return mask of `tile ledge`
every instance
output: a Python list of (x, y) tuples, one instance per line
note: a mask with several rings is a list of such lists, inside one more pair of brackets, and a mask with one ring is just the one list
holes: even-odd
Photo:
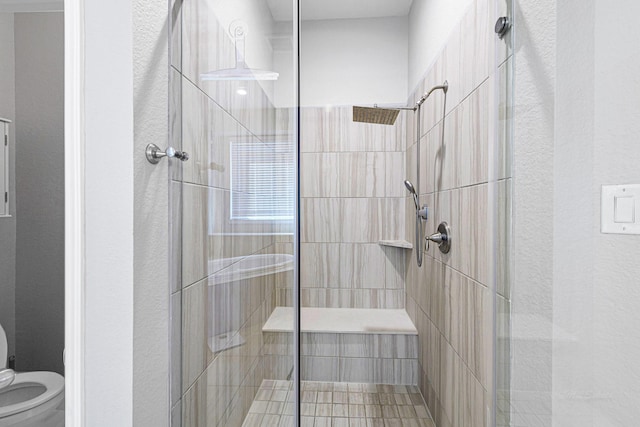
[[(325, 333), (332, 333), (402, 335), (417, 335), (417, 329), (404, 309), (369, 309), (347, 308), (321, 308), (303, 307), (301, 311), (302, 332)], [(262, 332), (293, 332), (293, 307), (276, 307), (262, 328)]]
[(413, 249), (413, 245), (409, 242), (405, 240), (379, 240), (378, 243), (379, 245), (384, 246), (400, 248), (405, 249)]

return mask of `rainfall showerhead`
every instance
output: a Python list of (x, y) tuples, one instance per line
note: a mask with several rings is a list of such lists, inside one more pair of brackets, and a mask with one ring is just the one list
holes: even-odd
[(416, 209), (419, 209), (419, 204), (417, 194), (415, 189), (413, 185), (409, 180), (405, 180), (404, 182), (405, 186), (410, 193), (412, 194), (414, 202)]
[(356, 122), (375, 124), (394, 125), (399, 113), (400, 109), (389, 109), (374, 107), (375, 108), (357, 106), (353, 106), (353, 121)]

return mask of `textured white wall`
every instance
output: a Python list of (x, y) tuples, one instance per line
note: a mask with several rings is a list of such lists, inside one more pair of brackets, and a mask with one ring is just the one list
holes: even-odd
[[(553, 191), (554, 179), (553, 170), (555, 134), (555, 116), (556, 16), (554, 0), (518, 0), (515, 21), (516, 40), (515, 53), (516, 68), (515, 72), (513, 168), (514, 172), (513, 191), (513, 239), (514, 245), (513, 262), (514, 268), (512, 294), (512, 399), (517, 400), (530, 400), (538, 407), (551, 408), (551, 387), (553, 316), (553, 242), (540, 238), (541, 233), (553, 234)], [(525, 426), (533, 423), (537, 416), (529, 411), (523, 415)], [(544, 425), (550, 422), (548, 413)]]
[[(10, 127), (10, 156), (11, 160), (10, 179), (10, 213), (12, 217), (0, 218), (0, 278), (0, 322), (7, 335), (9, 355), (14, 354), (15, 348), (15, 255), (16, 233), (15, 188), (15, 170), (13, 166), (15, 162), (15, 128), (13, 123)], [(3, 59), (0, 63), (0, 117), (15, 120), (15, 69), (14, 46), (14, 18), (12, 13), (0, 13), (0, 55)]]
[(134, 144), (125, 152), (133, 156), (134, 180), (134, 320), (133, 367), (133, 425), (137, 427), (160, 427), (169, 424), (169, 272), (168, 161), (164, 161), (152, 166), (143, 155), (146, 145), (152, 142), (163, 148), (168, 145), (169, 74), (168, 53), (167, 0), (138, 0), (133, 3), (133, 90)]
[[(556, 204), (555, 227), (560, 233), (555, 253), (556, 271), (564, 270), (565, 275), (558, 274), (554, 281), (554, 325), (568, 331), (576, 343), (569, 348), (555, 341), (554, 354), (554, 425), (571, 426), (585, 425), (580, 418), (595, 425), (637, 425), (640, 368), (636, 362), (640, 356), (638, 332), (625, 326), (640, 324), (640, 264), (636, 261), (640, 250), (640, 236), (601, 234), (600, 229), (600, 193), (602, 184), (640, 183), (640, 143), (640, 124), (637, 119), (640, 113), (640, 82), (637, 77), (640, 66), (637, 44), (640, 30), (634, 22), (640, 11), (640, 4), (631, 0), (577, 2), (575, 8), (558, 8), (558, 23), (569, 21), (571, 25), (558, 27), (558, 50), (564, 48), (563, 54), (558, 53), (558, 103), (566, 106), (556, 112), (558, 130), (555, 181)], [(576, 395), (588, 396), (588, 399), (576, 399)], [(572, 245), (564, 245), (564, 236)], [(611, 32), (612, 25), (620, 30)]]
[(420, 80), (424, 73), (431, 65), (448, 39), (455, 26), (458, 25), (467, 7), (471, 4), (473, 0), (414, 0), (409, 16), (408, 65), (408, 90), (413, 90)]
[(85, 145), (85, 326), (85, 425), (94, 427), (133, 426), (133, 369), (134, 223), (133, 59), (133, 30), (131, 2), (123, 0), (107, 2), (99, 0), (85, 0), (85, 7)]
[[(406, 16), (396, 18), (350, 19), (319, 21), (304, 21), (301, 25), (301, 70), (300, 68), (302, 106), (311, 106), (396, 103), (405, 104), (407, 95), (407, 55), (408, 37)], [(290, 62), (284, 65), (290, 67)]]
[[(513, 408), (518, 409), (518, 399), (526, 399), (530, 408), (537, 407), (536, 421), (555, 426), (623, 426), (637, 424), (637, 411), (640, 346), (636, 331), (629, 326), (640, 323), (639, 263), (640, 236), (600, 234), (600, 191), (603, 184), (640, 183), (640, 147), (637, 143), (640, 127), (638, 122), (640, 89), (637, 73), (640, 64), (635, 41), (640, 35), (633, 18), (640, 12), (640, 6), (632, 0), (605, 1), (597, 0), (564, 2), (519, 0), (516, 25), (518, 48), (516, 61), (515, 212), (515, 278), (513, 308), (513, 332), (514, 354), (512, 373)], [(516, 415), (523, 424), (532, 413)], [(541, 230), (552, 239), (540, 239)]]

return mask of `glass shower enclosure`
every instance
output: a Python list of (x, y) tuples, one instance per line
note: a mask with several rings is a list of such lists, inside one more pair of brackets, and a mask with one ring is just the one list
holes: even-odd
[[(171, 426), (179, 426), (508, 425), (509, 373), (508, 312), (510, 221), (510, 126), (512, 34), (500, 39), (493, 32), (497, 17), (512, 15), (511, 0), (475, 0), (460, 8), (435, 39), (419, 29), (438, 18), (418, 0), (352, 1), (326, 8), (311, 0), (171, 0), (170, 17), (170, 145), (190, 155), (188, 162), (170, 162), (172, 275)], [(415, 241), (416, 207), (427, 206), (427, 220), (417, 220), (420, 236), (432, 236), (443, 221), (450, 227), (451, 252), (442, 253), (437, 242)], [(399, 111), (386, 125), (354, 121), (354, 107), (379, 107)], [(435, 90), (415, 109), (419, 99), (446, 81), (449, 90)], [(412, 182), (416, 198), (406, 190), (405, 180)], [(421, 267), (415, 262), (417, 250), (424, 256)]]
[[(293, 315), (278, 322), (277, 327), (288, 332), (268, 335), (263, 329), (276, 307), (292, 309), (294, 300), (294, 248), (296, 221), (296, 87), (293, 69), (293, 50), (295, 39), (292, 25), (275, 25), (266, 2), (249, 1), (225, 2), (191, 0), (173, 2), (171, 45), (171, 144), (178, 149), (190, 153), (189, 161), (171, 163), (173, 284), (172, 293), (172, 371), (171, 397), (173, 426), (241, 426), (257, 397), (268, 394), (277, 401), (278, 421), (284, 413), (293, 426), (294, 409)], [(293, 17), (293, 3), (288, 2), (281, 12)]]

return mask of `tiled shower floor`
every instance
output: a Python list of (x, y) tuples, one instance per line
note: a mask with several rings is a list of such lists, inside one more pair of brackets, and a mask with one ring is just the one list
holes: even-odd
[[(301, 398), (301, 427), (435, 427), (418, 388), (413, 386), (349, 383), (317, 382), (303, 382)], [(244, 421), (243, 427), (293, 427), (293, 399), (292, 382), (264, 380)]]

